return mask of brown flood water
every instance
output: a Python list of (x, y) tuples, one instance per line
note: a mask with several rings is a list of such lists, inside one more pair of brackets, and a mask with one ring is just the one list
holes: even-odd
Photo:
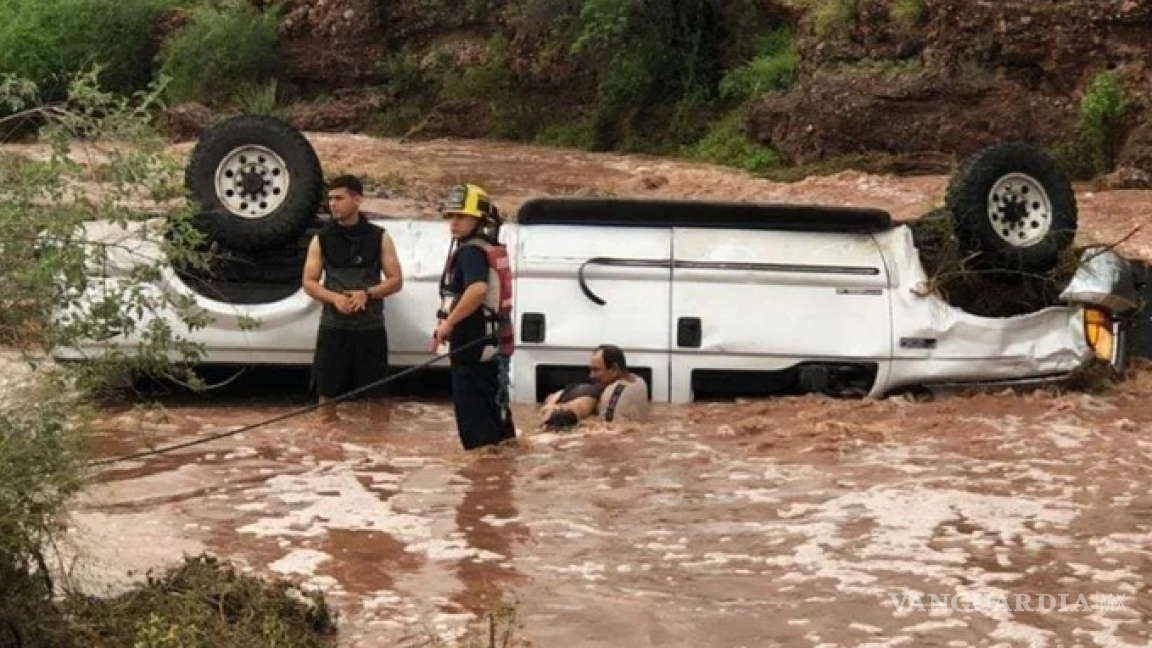
[[(657, 407), (651, 424), (612, 429), (594, 426), (562, 436), (535, 432), (531, 408), (517, 408), (521, 447), (469, 456), (460, 451), (447, 402), (397, 401), (387, 423), (370, 420), (353, 406), (340, 424), (326, 428), (308, 416), (216, 443), (107, 469), (71, 514), (76, 583), (96, 591), (112, 591), (130, 581), (127, 573), (173, 564), (185, 553), (214, 552), (262, 574), (288, 576), (324, 591), (341, 613), (341, 646), (422, 646), (436, 636), (449, 643), (501, 601), (518, 601), (523, 636), (537, 646), (1152, 646), (1152, 407), (1152, 371), (1146, 369), (1107, 395), (987, 394), (916, 403), (905, 400), (845, 401), (814, 397)], [(101, 422), (100, 450), (108, 456), (261, 420), (299, 406), (281, 401), (251, 402), (224, 396), (213, 403), (169, 403), (166, 422), (130, 411), (108, 412)]]
[[(72, 511), (73, 580), (95, 591), (115, 590), (145, 570), (178, 562), (182, 554), (212, 551), (265, 574), (287, 575), (324, 590), (342, 613), (342, 646), (420, 646), (433, 637), (452, 639), (499, 600), (519, 600), (525, 635), (536, 646), (1007, 646), (1152, 646), (1152, 369), (1146, 367), (1125, 385), (1105, 396), (985, 395), (922, 403), (811, 398), (660, 408), (649, 425), (555, 436), (534, 434), (531, 409), (519, 408), (522, 447), (491, 455), (466, 456), (460, 450), (445, 402), (399, 402), (388, 424), (351, 412), (344, 426), (323, 430), (312, 418), (295, 419), (228, 440), (109, 469)], [(432, 217), (446, 187), (462, 180), (484, 184), (505, 214), (538, 195), (594, 195), (815, 203), (885, 208), (898, 220), (915, 219), (939, 204), (948, 178), (877, 176), (850, 171), (785, 185), (719, 167), (641, 156), (619, 156), (479, 141), (398, 142), (351, 135), (309, 133), (327, 172), (355, 171), (379, 190), (364, 207), (398, 217)], [(100, 452), (107, 457), (275, 416), (300, 403), (217, 395), (210, 403), (169, 403), (167, 422), (129, 412), (108, 412), (101, 424)], [(1105, 191), (1077, 186), (1082, 241), (1122, 242), (1119, 252), (1152, 261), (1152, 229), (1141, 228), (1152, 206), (1152, 191)], [(42, 155), (42, 148), (4, 145), (3, 152)]]

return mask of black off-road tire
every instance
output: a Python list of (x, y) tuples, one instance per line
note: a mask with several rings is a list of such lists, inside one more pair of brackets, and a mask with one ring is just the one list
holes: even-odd
[(947, 189), (945, 203), (954, 220), (962, 255), (969, 256), (974, 267), (1011, 273), (1047, 273), (1057, 266), (1062, 252), (1072, 244), (1076, 233), (1078, 215), (1074, 191), (1067, 177), (1043, 151), (1025, 143), (1006, 143), (988, 147), (966, 160), (952, 178)]
[(299, 234), (318, 214), (324, 198), (324, 179), (318, 156), (304, 136), (283, 121), (267, 116), (246, 115), (228, 119), (207, 129), (192, 152), (185, 174), (185, 186), (201, 209), (196, 225), (224, 247), (238, 251), (256, 252), (285, 244)]

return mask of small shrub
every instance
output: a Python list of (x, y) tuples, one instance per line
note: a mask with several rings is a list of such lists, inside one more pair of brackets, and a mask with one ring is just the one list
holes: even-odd
[(489, 41), (488, 50), (489, 56), (487, 62), (456, 69), (448, 69), (442, 76), (441, 98), (448, 100), (483, 100), (494, 101), (498, 106), (507, 103), (512, 97), (515, 83), (515, 79), (509, 65), (506, 42), (500, 36)]
[(765, 36), (759, 48), (760, 54), (749, 62), (726, 73), (720, 83), (719, 90), (722, 98), (742, 102), (767, 92), (786, 90), (794, 84), (797, 78), (800, 60), (795, 38), (789, 26), (784, 26)]
[(281, 98), (277, 81), (274, 79), (266, 83), (257, 85), (247, 84), (240, 87), (235, 93), (234, 100), (241, 112), (248, 114), (275, 116), (281, 116), (286, 112), (281, 103)]
[[(90, 362), (68, 365), (68, 377), (82, 387), (96, 389), (138, 371), (167, 373), (176, 366), (181, 355), (190, 360), (200, 356), (196, 346), (178, 332), (177, 322), (151, 316), (161, 310), (174, 309), (181, 323), (192, 329), (205, 325), (205, 317), (193, 302), (142, 289), (160, 276), (160, 266), (131, 256), (132, 262), (113, 262), (124, 250), (123, 237), (158, 245), (173, 263), (198, 262), (204, 256), (195, 252), (199, 233), (179, 228), (190, 221), (191, 209), (183, 203), (182, 162), (165, 150), (166, 140), (159, 137), (151, 123), (157, 107), (158, 87), (130, 98), (100, 90), (92, 72), (73, 79), (65, 100), (55, 104), (39, 134), (51, 152), (46, 160), (26, 158), (1, 165), (8, 180), (0, 190), (0, 285), (0, 337), (36, 356), (48, 356), (57, 348), (73, 348), (84, 341), (109, 339), (134, 327), (139, 335), (139, 344), (127, 343)], [(88, 164), (92, 151), (84, 149), (88, 140), (116, 140), (131, 144), (131, 148), (101, 151), (107, 162), (98, 167)], [(113, 240), (97, 243), (87, 237), (87, 223), (103, 220)], [(168, 235), (151, 219), (158, 207), (169, 208)], [(103, 290), (88, 292), (91, 283), (114, 271), (121, 281), (105, 284)], [(95, 195), (87, 186), (103, 181), (103, 190)], [(0, 106), (12, 100), (0, 95)]]
[(782, 161), (778, 152), (771, 148), (760, 145), (750, 140), (744, 129), (744, 111), (738, 109), (714, 124), (708, 133), (688, 151), (688, 156), (708, 162), (740, 168), (755, 173), (761, 173), (767, 170), (781, 165)]
[(926, 0), (894, 0), (890, 8), (890, 14), (892, 18), (897, 24), (906, 29), (912, 29), (922, 24), (927, 14)]
[(1075, 138), (1071, 143), (1057, 147), (1054, 155), (1067, 174), (1076, 179), (1086, 179), (1107, 172), (1114, 163), (1117, 128), (1121, 119), (1133, 106), (1130, 99), (1112, 72), (1105, 72), (1096, 76), (1081, 99)]
[(549, 124), (542, 128), (534, 140), (539, 144), (547, 146), (570, 148), (587, 148), (591, 146), (592, 134), (587, 120), (580, 120)]
[(1102, 73), (1096, 77), (1082, 99), (1080, 105), (1080, 126), (1081, 136), (1085, 138), (1095, 172), (1105, 172), (1111, 165), (1114, 152), (1112, 148), (1116, 128), (1120, 120), (1132, 105), (1125, 92), (1112, 73)]
[(808, 9), (813, 31), (818, 36), (822, 38), (848, 38), (858, 16), (858, 0), (807, 0)]
[(410, 99), (438, 93), (438, 84), (432, 84), (433, 80), (428, 73), (421, 69), (418, 56), (410, 47), (406, 46), (402, 49), (387, 53), (377, 65), (377, 73), (382, 79), (381, 89), (389, 96), (398, 99)]
[(378, 137), (397, 137), (405, 135), (413, 127), (420, 122), (424, 114), (420, 107), (411, 103), (405, 103), (388, 109), (376, 115), (366, 129), (369, 134)]
[(190, 23), (171, 37), (162, 47), (160, 72), (169, 78), (167, 97), (175, 103), (195, 99), (220, 102), (230, 100), (234, 89), (246, 85), (260, 85), (275, 77), (280, 63), (280, 49), (278, 33), (279, 18), (274, 12), (263, 13), (248, 4), (239, 7), (222, 9), (204, 7), (196, 10)]

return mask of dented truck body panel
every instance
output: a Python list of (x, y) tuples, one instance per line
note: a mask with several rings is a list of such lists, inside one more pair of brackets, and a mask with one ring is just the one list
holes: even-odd
[[(885, 223), (883, 213), (855, 210), (840, 224), (833, 209), (786, 208), (759, 221), (744, 208), (721, 214), (714, 224), (692, 220), (681, 205), (670, 206), (674, 217), (629, 218), (626, 205), (607, 222), (586, 222), (548, 201), (538, 201), (535, 208), (546, 216), (503, 226), (500, 239), (508, 246), (514, 277), (514, 321), (517, 348), (512, 360), (512, 397), (516, 402), (538, 402), (558, 375), (580, 374), (595, 346), (614, 343), (625, 350), (630, 366), (646, 377), (654, 402), (689, 402), (715, 385), (719, 377), (758, 391), (760, 385), (825, 388), (842, 382), (861, 396), (878, 397), (907, 387), (969, 382), (988, 383), (1061, 379), (1095, 356), (1085, 337), (1083, 308), (1094, 305), (1118, 313), (1137, 308), (1125, 261), (1105, 250), (1086, 262), (1064, 293), (1064, 303), (1018, 317), (985, 319), (956, 308), (930, 292), (909, 227)], [(176, 326), (176, 333), (204, 345), (206, 364), (309, 365), (312, 359), (320, 308), (300, 290), (270, 304), (240, 305), (207, 299), (168, 269), (152, 288), (173, 297), (191, 296), (210, 317), (209, 325), (191, 332)], [(404, 290), (386, 301), (385, 314), (392, 367), (413, 366), (434, 359), (430, 340), (439, 299), (438, 283), (450, 242), (444, 222), (373, 218), (393, 236), (405, 276)], [(93, 282), (93, 296), (115, 284), (127, 267), (160, 253), (145, 246), (127, 253), (109, 252), (110, 276)], [(82, 359), (116, 345), (133, 345), (138, 339), (131, 333), (57, 352), (60, 359)], [(587, 201), (576, 206), (599, 214), (617, 208), (613, 201)], [(157, 317), (177, 322), (174, 310), (147, 314), (142, 325)], [(111, 237), (107, 226), (95, 224), (90, 238)], [(258, 319), (260, 327), (245, 331), (245, 318)]]
[(990, 318), (973, 315), (947, 303), (937, 295), (927, 292), (928, 279), (920, 262), (909, 227), (897, 227), (876, 237), (889, 262), (893, 288), (890, 295), (894, 343), (890, 372), (884, 392), (908, 386), (938, 383), (1031, 379), (1062, 376), (1083, 365), (1093, 354), (1086, 341), (1081, 307), (1077, 305), (1055, 306), (1015, 317)]

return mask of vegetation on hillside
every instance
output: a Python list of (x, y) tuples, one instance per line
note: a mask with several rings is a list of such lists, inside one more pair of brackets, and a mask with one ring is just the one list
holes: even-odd
[(189, 22), (174, 33), (163, 44), (158, 58), (160, 74), (170, 78), (164, 97), (173, 102), (196, 100), (214, 103), (225, 102), (237, 98), (238, 94), (275, 78), (280, 62), (278, 27), (279, 19), (275, 12), (263, 13), (248, 4), (237, 8), (199, 7), (192, 12)]
[[(917, 66), (921, 61), (905, 54), (878, 62), (852, 54), (872, 40), (910, 35), (923, 28), (930, 16), (926, 0), (801, 0), (785, 3), (696, 0), (439, 0), (379, 4), (379, 11), (401, 15), (375, 41), (384, 51), (359, 91), (377, 97), (379, 108), (366, 122), (371, 133), (394, 136), (453, 130), (452, 123), (487, 137), (590, 149), (679, 155), (779, 175), (782, 155), (750, 139), (745, 119), (752, 103), (767, 94), (787, 92), (801, 77), (801, 39), (835, 68), (872, 65)], [(281, 22), (288, 11), (298, 16), (288, 32), (300, 34), (298, 5), (262, 0), (67, 0), (47, 4), (31, 0), (0, 0), (0, 14), (12, 17), (0, 26), (0, 70), (36, 81), (48, 99), (60, 96), (62, 76), (91, 64), (100, 64), (102, 84), (123, 92), (139, 91), (155, 80), (165, 80), (162, 99), (170, 104), (196, 100), (218, 110), (286, 115), (288, 105), (323, 99), (324, 79), (289, 79)], [(1067, 170), (1078, 178), (1106, 173), (1114, 162), (1120, 121), (1130, 108), (1115, 77), (1104, 75), (1084, 93), (1083, 118), (1073, 140), (1057, 155)], [(338, 20), (314, 35), (339, 43), (343, 27)], [(309, 15), (322, 15), (328, 8), (315, 6)]]
[(64, 96), (70, 76), (91, 65), (101, 65), (100, 80), (105, 87), (120, 91), (132, 91), (144, 88), (152, 79), (154, 72), (153, 58), (155, 54), (154, 25), (159, 13), (171, 0), (135, 0), (128, 2), (109, 0), (0, 0), (0, 68), (0, 74), (9, 74), (35, 82), (47, 98), (54, 100)]
[[(449, 49), (418, 50), (408, 40), (391, 42), (379, 65), (375, 90), (392, 100), (376, 121), (376, 133), (405, 134), (442, 104), (472, 102), (487, 110), (490, 136), (598, 149), (693, 154), (699, 150), (702, 158), (757, 169), (777, 157), (733, 131), (734, 115), (759, 94), (787, 89), (796, 80), (799, 61), (793, 31), (778, 19), (770, 19), (755, 0), (737, 0), (720, 8), (706, 0), (510, 0), (506, 2), (467, 2), (463, 10), (446, 5), (435, 17), (449, 30), (485, 25), (491, 35), (479, 60), (460, 62)], [(102, 66), (101, 80), (124, 92), (139, 91), (155, 79), (164, 81), (163, 101), (172, 103), (195, 100), (221, 108), (275, 112), (275, 103), (294, 97), (297, 89), (284, 82), (278, 8), (262, 10), (242, 1), (152, 0), (126, 4), (113, 0), (67, 0), (69, 19), (55, 25), (48, 17), (58, 13), (30, 0), (0, 0), (0, 6), (18, 18), (0, 29), (0, 69), (33, 80), (52, 97), (59, 96), (58, 78), (91, 63)], [(166, 20), (179, 26), (157, 38), (154, 26)], [(713, 153), (719, 132), (729, 149), (723, 156)], [(507, 17), (507, 27), (492, 25), (497, 14)], [(124, 38), (107, 39), (106, 34), (125, 34)]]

